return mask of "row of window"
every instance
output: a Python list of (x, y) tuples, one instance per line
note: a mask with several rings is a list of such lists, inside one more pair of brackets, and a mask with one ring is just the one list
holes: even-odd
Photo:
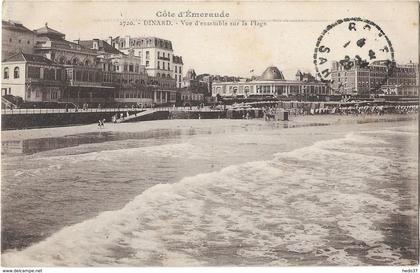
[[(116, 71), (125, 72), (133, 72), (138, 73), (139, 71), (139, 66), (137, 63), (136, 65), (130, 64), (125, 64), (121, 67), (118, 65), (113, 65), (112, 67), (112, 71)], [(104, 63), (104, 71), (106, 65)], [(120, 68), (123, 68), (123, 70), (121, 71)], [(110, 68), (109, 66), (108, 68)]]
[[(18, 43), (22, 43), (22, 40), (20, 39), (18, 39)], [(12, 41), (12, 38), (9, 38), (9, 42), (12, 43), (13, 39)], [(27, 44), (29, 45), (30, 44), (30, 40), (27, 40)]]
[(171, 78), (170, 74), (161, 73), (163, 74), (157, 73), (156, 75), (159, 79), (159, 77), (166, 78)]
[(87, 59), (83, 62), (81, 61), (76, 57), (73, 58), (68, 60), (65, 56), (61, 56), (58, 60), (58, 63), (62, 64), (73, 65), (90, 66), (94, 66), (95, 64), (88, 59)]
[[(166, 62), (162, 62), (163, 68), (162, 66), (162, 70), (170, 70), (170, 63), (168, 62), (166, 66)], [(160, 65), (160, 61), (158, 61), (157, 64), (157, 69), (161, 69)]]
[[(166, 53), (165, 52), (161, 52), (163, 53), (163, 56), (161, 57), (170, 59), (170, 55), (171, 56), (169, 52), (166, 56)], [(160, 58), (161, 56), (160, 51), (157, 51), (157, 57)], [(149, 51), (146, 51), (146, 57), (148, 52)]]
[[(152, 40), (150, 39), (139, 39), (141, 40), (130, 39), (130, 46), (140, 46), (144, 44), (148, 45), (152, 45)], [(170, 44), (168, 41), (158, 40), (160, 41), (155, 41), (154, 47), (155, 46), (160, 45), (160, 47), (170, 48)], [(123, 48), (126, 46), (124, 39), (119, 42), (120, 47)], [(115, 46), (115, 43), (113, 43), (113, 46)]]
[[(20, 71), (19, 67), (16, 66), (13, 71), (13, 75), (14, 77), (12, 78), (17, 79), (20, 77)], [(4, 71), (3, 78), (4, 79), (9, 79), (9, 68), (7, 67), (5, 67), (3, 73)]]
[(182, 74), (182, 67), (180, 66), (176, 66), (175, 64), (174, 68), (175, 66), (175, 73), (179, 73)]
[[(122, 98), (120, 99), (129, 98), (139, 98), (154, 99), (154, 92), (132, 91), (122, 91), (118, 92), (114, 92), (114, 98)], [(175, 96), (170, 94), (169, 92), (160, 92), (156, 93), (156, 95), (157, 100), (158, 99), (162, 98), (164, 100), (168, 100), (168, 98), (173, 99), (175, 99)]]
[[(43, 68), (43, 79), (48, 80), (56, 80), (60, 81), (63, 79), (62, 70), (63, 69)], [(28, 66), (28, 78), (36, 79), (40, 79), (41, 77), (41, 67), (32, 66)]]
[[(101, 72), (97, 71), (84, 71), (76, 70), (73, 76), (73, 70), (69, 70), (67, 74), (68, 79), (71, 80), (90, 82), (99, 82), (103, 80), (110, 82), (111, 78), (106, 77), (102, 77)], [(62, 80), (62, 76), (61, 69), (52, 69), (44, 68), (44, 75), (43, 79), (48, 80)], [(28, 66), (28, 78), (41, 79), (41, 67)], [(20, 77), (20, 68), (15, 66), (13, 75), (15, 80)], [(9, 79), (9, 67), (5, 67), (3, 77), (5, 79)], [(157, 77), (167, 78), (171, 78), (169, 74), (163, 74), (157, 73)], [(171, 87), (168, 83), (157, 83), (164, 87)], [(114, 77), (111, 82), (120, 82), (119, 76), (118, 79)], [(128, 83), (127, 79), (123, 79), (123, 83)], [(142, 79), (141, 81), (143, 84), (144, 82)], [(130, 79), (130, 83), (132, 82)]]
[[(59, 92), (57, 91), (51, 91), (49, 95), (49, 99), (54, 100), (58, 99), (59, 97)], [(35, 97), (37, 98), (41, 97), (42, 92), (39, 90), (37, 90), (33, 93), (35, 93)], [(31, 98), (32, 94), (32, 92), (30, 91), (27, 92), (27, 97), (28, 99)]]
[[(256, 86), (256, 93), (259, 94), (264, 94), (275, 93), (280, 94), (285, 93), (289, 91), (291, 93), (296, 93), (300, 91), (300, 86), (287, 86), (277, 85), (272, 88), (272, 86), (270, 85), (260, 85)], [(307, 93), (308, 92), (319, 92), (323, 93), (327, 90), (325, 86), (312, 86), (314, 85), (309, 86), (303, 85), (305, 86), (301, 86), (302, 90)], [(228, 88), (230, 93), (236, 94), (238, 91), (242, 94), (242, 90), (241, 89), (240, 91), (237, 86), (229, 86)], [(222, 90), (222, 88), (218, 86), (213, 88), (213, 91), (220, 94)], [(250, 89), (250, 87), (246, 85), (243, 89), (243, 91), (245, 94), (249, 93)], [(223, 90), (223, 94), (226, 94), (226, 90)]]
[(123, 92), (115, 92), (114, 94), (114, 98), (146, 98), (153, 99), (153, 93), (151, 92), (127, 92), (121, 91)]

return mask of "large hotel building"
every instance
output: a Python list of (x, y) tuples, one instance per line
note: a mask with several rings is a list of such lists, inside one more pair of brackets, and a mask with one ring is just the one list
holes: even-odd
[(145, 66), (146, 70), (150, 76), (166, 78), (172, 78), (176, 80), (176, 87), (181, 88), (183, 65), (182, 57), (175, 55), (173, 49), (171, 41), (162, 39), (155, 37), (134, 37), (126, 36), (124, 37), (109, 37), (107, 41), (110, 44), (115, 48), (126, 54), (132, 54), (140, 58), (141, 64)]
[(20, 97), (25, 101), (32, 102), (72, 102), (78, 105), (85, 103), (92, 105), (117, 103), (140, 104), (145, 105), (175, 103), (177, 98), (177, 91), (181, 86), (183, 67), (182, 57), (174, 55), (171, 41), (153, 37), (123, 38), (109, 38), (108, 41), (99, 39), (69, 41), (65, 39), (65, 34), (51, 28), (46, 24), (41, 28), (31, 31), (19, 23), (11, 21), (2, 21), (2, 95), (10, 95)]
[(338, 62), (333, 62), (331, 71), (332, 89), (339, 94), (352, 95), (363, 95), (368, 96), (374, 94), (409, 96), (418, 96), (419, 80), (419, 71), (418, 64), (413, 63), (403, 64), (388, 64), (383, 61), (376, 61), (367, 66), (362, 67), (354, 62), (354, 65), (350, 69), (346, 69)]

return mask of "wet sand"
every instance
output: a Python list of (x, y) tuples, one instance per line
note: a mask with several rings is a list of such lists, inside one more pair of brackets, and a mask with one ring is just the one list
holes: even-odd
[[(100, 130), (103, 132), (139, 132), (143, 131), (167, 129), (171, 130), (176, 129), (186, 129), (193, 127), (196, 129), (203, 129), (210, 128), (216, 125), (219, 127), (224, 126), (232, 128), (232, 120), (228, 119), (208, 119), (204, 120), (182, 119), (166, 120), (147, 121), (132, 123), (115, 124), (113, 123), (106, 123), (105, 128), (99, 129), (96, 123), (95, 124), (63, 127), (28, 129), (1, 131), (1, 137), (2, 141), (22, 140), (40, 138), (60, 137), (68, 135), (96, 132)], [(417, 119), (417, 114), (398, 115), (396, 114), (387, 114), (382, 116), (374, 115), (361, 115), (357, 116), (349, 115), (325, 115), (303, 116), (290, 116), (289, 121), (265, 121), (261, 119), (241, 120), (234, 120), (236, 121), (234, 126), (241, 127), (249, 125), (266, 126), (275, 123), (286, 127), (318, 125), (322, 124), (326, 125), (339, 124), (365, 123), (387, 121), (399, 121)]]

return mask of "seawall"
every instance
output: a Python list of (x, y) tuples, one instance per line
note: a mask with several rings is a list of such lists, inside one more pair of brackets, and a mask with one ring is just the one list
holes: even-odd
[[(107, 122), (110, 122), (113, 115), (122, 113), (126, 113), (127, 111), (112, 111), (108, 112), (80, 112), (58, 113), (40, 113), (36, 114), (32, 113), (28, 114), (23, 113), (17, 114), (1, 114), (1, 129), (4, 130), (23, 129), (47, 127), (53, 127), (88, 124), (97, 123), (101, 119), (106, 119)], [(129, 111), (128, 110), (129, 114), (134, 114), (135, 111)]]

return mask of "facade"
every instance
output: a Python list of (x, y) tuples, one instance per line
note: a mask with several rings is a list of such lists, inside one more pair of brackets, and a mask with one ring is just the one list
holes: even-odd
[(335, 62), (332, 64), (331, 77), (333, 90), (340, 94), (353, 95), (363, 95), (367, 96), (375, 94), (409, 96), (418, 96), (419, 76), (418, 64), (411, 63), (403, 65), (395, 63), (392, 71), (388, 70), (389, 65), (383, 61), (377, 61), (365, 67), (356, 64), (350, 69), (345, 69), (339, 62)]
[(64, 93), (65, 75), (65, 71), (62, 66), (54, 63), (50, 60), (42, 56), (20, 52), (6, 59), (2, 64), (2, 95), (11, 95), (23, 98), (26, 101), (58, 101), (62, 100)]
[(133, 55), (117, 54), (100, 55), (99, 57), (104, 73), (104, 84), (115, 88), (113, 97), (116, 102), (136, 104), (137, 105), (149, 106), (155, 103), (161, 104), (170, 103), (175, 103), (176, 98), (175, 83), (173, 79), (149, 77), (144, 66), (142, 65), (139, 57)]
[(41, 55), (55, 62), (60, 64), (90, 67), (96, 67), (96, 60), (97, 52), (92, 49), (86, 48), (79, 44), (79, 41), (73, 42), (65, 40), (65, 34), (59, 32), (49, 27), (46, 23), (43, 28), (38, 29), (34, 31), (36, 35), (36, 43), (34, 49), (35, 54)]
[(288, 96), (306, 97), (306, 98), (315, 96), (330, 95), (330, 92), (324, 83), (316, 81), (312, 78), (308, 81), (300, 80), (286, 80), (280, 70), (276, 67), (268, 67), (261, 76), (251, 80), (243, 79), (239, 81), (227, 82), (217, 81), (213, 81), (212, 86), (212, 96), (215, 97), (218, 95), (222, 97), (242, 97), (246, 98), (252, 96), (259, 97), (270, 96), (281, 97), (279, 96), (290, 97)]
[(165, 104), (166, 103), (175, 103), (176, 99), (176, 90), (180, 85), (180, 75), (182, 75), (183, 66), (182, 57), (174, 55), (171, 41), (154, 37), (134, 37), (127, 36), (123, 37), (109, 37), (107, 41), (111, 46), (128, 55), (136, 57), (139, 59), (141, 65), (145, 67), (145, 70), (148, 76), (147, 85), (152, 89), (154, 93), (152, 97), (155, 103)]
[(154, 37), (134, 37), (127, 36), (123, 37), (118, 37), (114, 38), (110, 37), (108, 41), (112, 46), (126, 54), (132, 54), (139, 57), (142, 63), (145, 67), (148, 75), (155, 77), (170, 78), (174, 78), (173, 61), (173, 50), (171, 41)]
[(207, 83), (199, 79), (194, 69), (189, 69), (186, 74), (186, 75), (183, 79), (180, 92), (180, 100), (183, 101), (184, 105), (197, 105), (201, 103), (205, 102), (205, 97), (209, 92)]
[(44, 27), (32, 31), (17, 22), (3, 21), (3, 57), (7, 56), (2, 63), (2, 95), (9, 95), (31, 102), (71, 102), (80, 106), (86, 103), (93, 106), (119, 103), (134, 105), (174, 104), (179, 96), (178, 92), (182, 86), (183, 78), (183, 62), (182, 57), (173, 54), (172, 44), (170, 41), (154, 37), (126, 38), (110, 38), (106, 41), (100, 39), (69, 41), (65, 40), (65, 34), (51, 28), (46, 23)]
[(45, 26), (34, 31), (36, 35), (36, 41), (34, 49), (35, 53), (42, 56), (63, 67), (66, 73), (66, 85), (63, 93), (62, 100), (68, 102), (72, 102), (79, 105), (86, 103), (94, 104), (109, 103), (112, 101), (114, 87), (108, 87), (103, 84), (103, 72), (101, 68), (98, 64), (98, 50), (82, 46), (79, 41), (71, 42), (66, 40), (64, 34), (49, 27), (46, 22)]
[(33, 54), (33, 50), (36, 36), (35, 33), (24, 26), (20, 22), (2, 20), (2, 60), (4, 60), (11, 56), (16, 54), (20, 52), (28, 53), (29, 54)]
[(181, 56), (179, 56), (173, 55), (173, 65), (174, 75), (176, 82), (176, 86), (177, 88), (181, 88), (182, 84), (183, 72), (183, 61)]

